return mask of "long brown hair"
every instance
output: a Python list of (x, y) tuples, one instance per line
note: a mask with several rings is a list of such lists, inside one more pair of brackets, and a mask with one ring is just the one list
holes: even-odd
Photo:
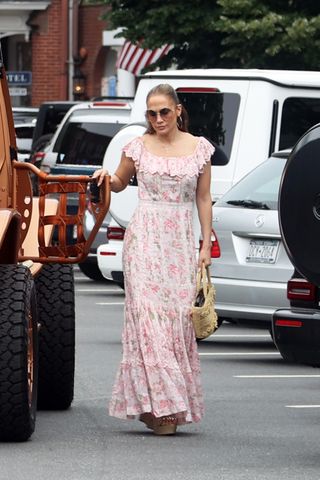
[[(177, 122), (177, 126), (179, 130), (184, 132), (188, 132), (188, 114), (185, 108), (181, 103), (176, 92), (172, 86), (168, 84), (159, 84), (151, 89), (148, 94), (146, 100), (147, 104), (151, 96), (158, 95), (164, 95), (168, 97), (173, 101), (175, 105), (181, 105), (182, 108), (180, 117), (179, 117)], [(147, 117), (146, 118), (147, 124), (147, 128), (146, 133), (152, 134), (156, 133), (152, 126)]]

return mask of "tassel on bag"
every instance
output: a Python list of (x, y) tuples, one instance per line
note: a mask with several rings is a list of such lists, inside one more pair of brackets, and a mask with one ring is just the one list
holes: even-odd
[(192, 304), (191, 311), (191, 315), (196, 337), (198, 339), (204, 339), (211, 335), (218, 327), (218, 318), (215, 309), (215, 290), (210, 278), (209, 268), (204, 266), (204, 263), (197, 273), (197, 279), (196, 296), (195, 300)]

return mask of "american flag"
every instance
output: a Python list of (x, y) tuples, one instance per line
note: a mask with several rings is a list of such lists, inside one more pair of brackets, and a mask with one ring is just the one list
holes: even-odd
[(141, 73), (142, 69), (153, 63), (157, 62), (161, 58), (167, 54), (173, 47), (173, 45), (165, 45), (161, 47), (154, 50), (144, 49), (137, 45), (133, 44), (129, 41), (126, 41), (122, 48), (121, 52), (119, 56), (116, 64), (116, 68), (123, 69), (132, 73), (135, 75), (139, 75)]

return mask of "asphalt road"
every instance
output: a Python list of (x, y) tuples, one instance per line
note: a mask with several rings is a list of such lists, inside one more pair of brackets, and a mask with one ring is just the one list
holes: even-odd
[(76, 271), (77, 347), (75, 399), (71, 409), (64, 412), (38, 412), (36, 431), (29, 442), (18, 444), (0, 444), (0, 480), (188, 480), (274, 480), (320, 480), (320, 370), (305, 366), (286, 364), (278, 354), (267, 331), (224, 324), (215, 335), (199, 345), (202, 364), (202, 374), (206, 405), (206, 416), (202, 423), (181, 428), (175, 437), (156, 437), (138, 421), (122, 421), (109, 417), (106, 410), (117, 366), (121, 356), (121, 336), (124, 293), (111, 283), (95, 283), (85, 278), (80, 272)]

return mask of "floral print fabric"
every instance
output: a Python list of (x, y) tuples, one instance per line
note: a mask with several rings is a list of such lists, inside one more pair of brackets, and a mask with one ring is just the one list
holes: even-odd
[(109, 409), (110, 415), (122, 418), (132, 418), (144, 412), (151, 412), (157, 417), (176, 414), (179, 424), (199, 421), (203, 414), (203, 402), (200, 378), (200, 366), (195, 337), (190, 314), (191, 305), (195, 295), (196, 273), (197, 268), (194, 241), (192, 213), (198, 179), (206, 162), (210, 161), (214, 148), (205, 138), (199, 137), (197, 147), (192, 155), (181, 157), (162, 157), (151, 154), (144, 146), (143, 140), (139, 136), (124, 148), (125, 155), (133, 159), (137, 171), (139, 204), (126, 230), (123, 251), (123, 264), (126, 294), (125, 305), (125, 321), (122, 338), (123, 348), (123, 357), (116, 377)]

